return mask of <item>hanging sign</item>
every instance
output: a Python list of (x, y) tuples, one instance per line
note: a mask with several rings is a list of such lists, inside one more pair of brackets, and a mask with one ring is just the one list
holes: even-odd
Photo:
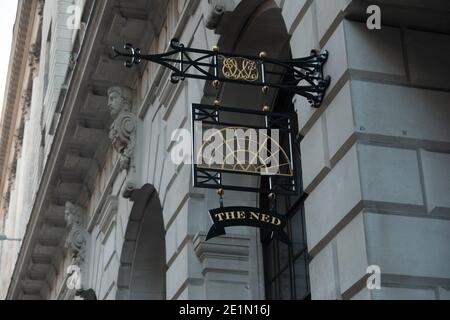
[[(263, 193), (270, 193), (296, 195), (298, 191), (296, 169), (294, 165), (295, 149), (294, 143), (295, 135), (293, 114), (257, 111), (220, 106), (194, 104), (192, 108), (192, 153), (193, 179), (194, 187)], [(260, 177), (264, 177), (269, 181), (266, 187), (260, 186)]]
[(256, 227), (266, 229), (273, 232), (273, 238), (288, 244), (290, 243), (288, 235), (285, 233), (284, 229), (286, 225), (286, 217), (270, 211), (265, 211), (257, 208), (247, 207), (220, 207), (220, 208), (208, 210), (214, 224), (210, 229), (207, 235), (206, 240), (226, 234), (225, 229), (226, 227), (239, 226), (245, 226)]

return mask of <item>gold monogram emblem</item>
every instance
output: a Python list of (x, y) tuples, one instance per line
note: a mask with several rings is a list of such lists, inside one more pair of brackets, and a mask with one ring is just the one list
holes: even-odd
[(258, 66), (257, 62), (249, 59), (236, 57), (226, 57), (220, 54), (219, 58), (222, 62), (222, 73), (225, 78), (233, 80), (240, 80), (252, 82), (259, 80), (259, 75)]

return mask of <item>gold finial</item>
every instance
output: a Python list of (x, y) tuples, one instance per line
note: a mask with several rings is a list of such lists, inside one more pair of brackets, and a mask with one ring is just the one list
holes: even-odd
[(262, 111), (265, 112), (269, 112), (270, 111), (270, 107), (266, 105), (264, 107), (263, 105)]
[(268, 193), (268, 198), (270, 201), (274, 200), (276, 196), (275, 193), (270, 193), (269, 195)]
[(263, 88), (262, 86), (262, 92), (265, 96), (268, 92), (269, 90), (269, 87), (268, 86), (264, 86)]
[(213, 104), (215, 107), (219, 107), (220, 105), (220, 101), (219, 100), (215, 100), (214, 99)]
[(267, 56), (267, 52), (263, 51), (261, 53), (260, 51), (259, 57), (263, 59), (265, 59)]
[(213, 46), (212, 49), (213, 52), (219, 52), (219, 46)]
[(219, 196), (223, 196), (224, 192), (224, 190), (223, 189), (219, 189), (218, 188), (217, 193)]
[(219, 80), (214, 80), (213, 83), (212, 83), (215, 88), (217, 88), (218, 87), (220, 83)]

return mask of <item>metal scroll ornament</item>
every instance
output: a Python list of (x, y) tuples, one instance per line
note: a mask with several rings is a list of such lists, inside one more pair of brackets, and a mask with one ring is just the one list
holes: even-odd
[(221, 55), (218, 56), (220, 62), (223, 64), (221, 70), (224, 77), (230, 80), (240, 80), (252, 82), (259, 80), (258, 62), (250, 59), (235, 57), (228, 57)]
[[(172, 71), (171, 80), (174, 84), (186, 78), (200, 79), (210, 81), (229, 82), (270, 88), (288, 91), (305, 97), (313, 107), (317, 108), (321, 105), (326, 91), (330, 83), (330, 77), (323, 74), (323, 67), (328, 58), (328, 52), (313, 50), (308, 57), (285, 60), (272, 59), (261, 53), (258, 57), (219, 52), (218, 47), (213, 50), (207, 50), (191, 48), (187, 48), (176, 39), (172, 39), (169, 52), (160, 54), (142, 54), (140, 48), (135, 48), (130, 43), (124, 46), (125, 52), (118, 51), (113, 47), (115, 54), (114, 58), (123, 58), (126, 67), (131, 67), (136, 64), (140, 64), (144, 60), (159, 64)], [(280, 78), (291, 79), (280, 83)]]
[[(299, 190), (295, 165), (297, 153), (293, 152), (295, 135), (294, 114), (286, 113), (268, 112), (224, 106), (217, 107), (213, 105), (193, 104), (191, 116), (192, 122), (192, 163), (193, 183), (194, 187), (201, 188), (230, 190), (242, 192), (273, 193), (287, 195), (297, 195)], [(253, 185), (242, 182), (256, 176), (267, 177), (268, 185)]]

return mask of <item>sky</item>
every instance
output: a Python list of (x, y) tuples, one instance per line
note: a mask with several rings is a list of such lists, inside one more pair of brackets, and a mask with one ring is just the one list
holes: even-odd
[(0, 56), (0, 109), (3, 108), (4, 93), (5, 89), (7, 75), (10, 57), (10, 53), (13, 30), (16, 15), (17, 5), (17, 0), (0, 0), (0, 41), (1, 45)]

